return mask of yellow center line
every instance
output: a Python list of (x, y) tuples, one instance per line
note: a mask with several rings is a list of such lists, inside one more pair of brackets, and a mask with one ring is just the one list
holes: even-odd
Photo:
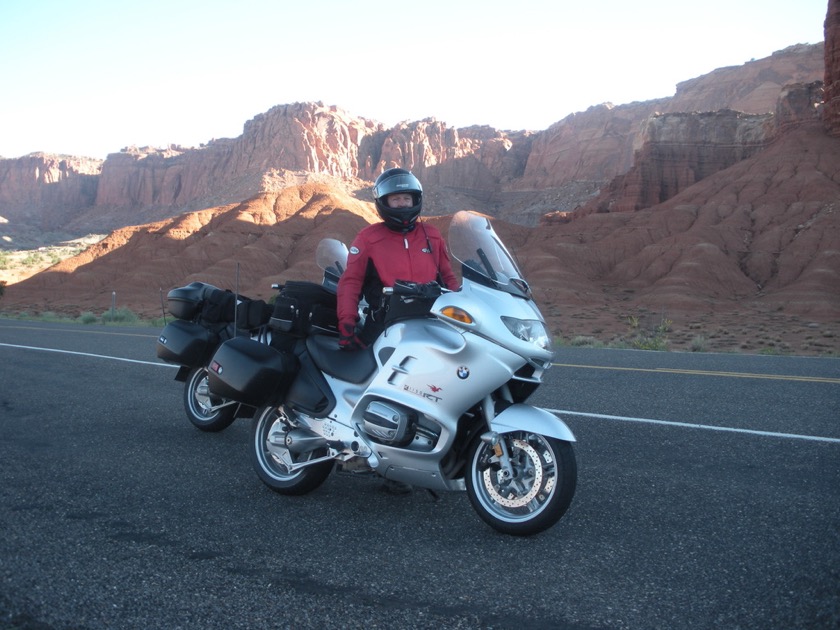
[(120, 335), (121, 336), (156, 337), (160, 334), (160, 330), (151, 328), (149, 333), (136, 333), (121, 331), (117, 329), (113, 330), (93, 330), (73, 327), (69, 328), (49, 328), (32, 326), (18, 325), (11, 325), (9, 326), (0, 326), (0, 330), (6, 329), (33, 330), (41, 332), (67, 332), (87, 334)]
[(840, 378), (820, 377), (811, 377), (788, 375), (761, 374), (717, 371), (709, 371), (666, 368), (634, 368), (554, 363), (553, 366), (576, 368), (642, 372), (679, 374), (705, 376), (713, 376), (735, 378), (742, 378), (812, 382), (840, 384)]

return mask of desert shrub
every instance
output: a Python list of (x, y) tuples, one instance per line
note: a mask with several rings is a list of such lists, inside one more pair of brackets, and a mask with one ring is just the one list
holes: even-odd
[(78, 321), (83, 324), (93, 324), (98, 322), (97, 316), (91, 312), (88, 311), (83, 313), (79, 316)]
[(21, 264), (26, 267), (37, 266), (43, 264), (43, 256), (38, 253), (31, 253), (22, 259)]
[(570, 346), (579, 347), (589, 347), (598, 348), (603, 347), (603, 343), (593, 337), (589, 336), (580, 336), (580, 335), (572, 338), (569, 343)]
[(666, 338), (658, 337), (639, 337), (633, 340), (632, 340), (630, 345), (633, 349), (656, 351), (666, 351), (668, 348), (668, 341)]
[(784, 347), (776, 346), (775, 344), (771, 344), (771, 345), (758, 349), (758, 354), (774, 356), (783, 355), (789, 354), (789, 349)]
[(706, 338), (702, 335), (697, 335), (690, 341), (690, 350), (693, 352), (705, 352), (707, 347), (707, 342)]
[(668, 341), (667, 334), (671, 329), (673, 321), (662, 316), (657, 323), (646, 327), (642, 325), (642, 321), (639, 317), (631, 315), (627, 317), (627, 321), (629, 328), (629, 337), (626, 341), (627, 347), (643, 350), (664, 351), (668, 349)]
[(64, 314), (58, 313), (51, 311), (44, 311), (36, 318), (42, 321), (51, 322), (60, 322), (65, 323), (74, 321), (74, 318)]
[(139, 317), (131, 310), (125, 307), (121, 307), (107, 311), (101, 317), (103, 323), (115, 323), (132, 324), (139, 321)]

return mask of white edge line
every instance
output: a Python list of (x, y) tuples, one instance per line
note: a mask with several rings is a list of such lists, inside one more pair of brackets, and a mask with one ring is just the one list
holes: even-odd
[(105, 355), (48, 348), (37, 347), (4, 343), (0, 343), (0, 346), (24, 349), (67, 354), (120, 361), (148, 365), (167, 367), (178, 367), (178, 366), (162, 362), (145, 361)]
[[(654, 424), (678, 427), (766, 436), (793, 439), (797, 439), (831, 443), (840, 443), (840, 438), (834, 438), (743, 429), (660, 420), (599, 414), (555, 409), (546, 409), (550, 412), (559, 415), (567, 415), (621, 421)], [(3, 343), (0, 346), (92, 357), (148, 365), (173, 368), (178, 366), (166, 363), (130, 359), (97, 354)]]
[(568, 415), (620, 421), (654, 424), (685, 428), (689, 428), (738, 433), (792, 439), (796, 439), (832, 443), (840, 443), (840, 438), (834, 438), (764, 431), (688, 423), (660, 420), (589, 413), (555, 409), (547, 409), (547, 411), (559, 415)]

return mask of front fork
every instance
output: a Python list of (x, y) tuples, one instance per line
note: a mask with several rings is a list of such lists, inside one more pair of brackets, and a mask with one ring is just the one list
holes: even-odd
[[(492, 429), (492, 421), (495, 416), (495, 403), (491, 395), (487, 394), (482, 403), (482, 411), (488, 431), (481, 435), (481, 440), (490, 446), (493, 450), (494, 456), (491, 461), (500, 467), (499, 475), (499, 479), (510, 480), (514, 477), (514, 472), (511, 464), (507, 441), (503, 439), (500, 434)], [(504, 385), (501, 390), (502, 397), (507, 400), (511, 400), (509, 389)]]

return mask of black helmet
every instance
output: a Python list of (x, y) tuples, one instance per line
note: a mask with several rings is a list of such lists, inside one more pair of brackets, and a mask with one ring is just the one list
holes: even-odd
[[(410, 172), (401, 168), (392, 168), (383, 172), (375, 181), (373, 192), (376, 208), (378, 213), (387, 227), (393, 230), (407, 232), (412, 230), (422, 209), (422, 187), (418, 179)], [(411, 207), (392, 208), (387, 205), (386, 196), (395, 193), (408, 193), (412, 195), (413, 203)]]

